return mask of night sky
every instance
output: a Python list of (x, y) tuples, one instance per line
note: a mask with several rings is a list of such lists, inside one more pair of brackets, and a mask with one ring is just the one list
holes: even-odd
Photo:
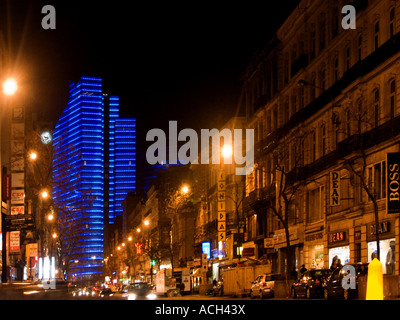
[[(168, 120), (178, 120), (178, 130), (185, 128), (219, 128), (232, 116), (236, 114), (241, 88), (241, 77), (253, 54), (267, 43), (276, 30), (299, 2), (295, 0), (273, 1), (238, 1), (232, 2), (208, 1), (76, 1), (0, 0), (0, 24), (8, 37), (7, 42), (11, 47), (12, 64), (25, 97), (27, 107), (37, 110), (47, 120), (57, 121), (67, 103), (69, 81), (78, 81), (81, 75), (103, 77), (103, 91), (120, 96), (120, 117), (137, 117), (138, 135), (138, 147), (143, 148), (146, 132), (152, 128), (167, 128)], [(52, 4), (56, 10), (56, 30), (44, 30), (41, 26), (42, 19), (45, 15), (41, 13), (42, 6)]]

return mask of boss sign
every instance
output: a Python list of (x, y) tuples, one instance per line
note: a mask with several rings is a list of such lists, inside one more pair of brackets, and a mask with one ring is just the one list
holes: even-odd
[(387, 213), (390, 214), (396, 213), (400, 213), (400, 153), (388, 153), (387, 156)]

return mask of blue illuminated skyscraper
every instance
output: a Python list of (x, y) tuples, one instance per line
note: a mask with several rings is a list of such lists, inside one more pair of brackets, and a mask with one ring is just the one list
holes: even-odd
[(89, 278), (94, 275), (102, 273), (102, 263), (104, 251), (104, 240), (105, 228), (108, 224), (114, 222), (115, 217), (122, 214), (122, 202), (128, 192), (136, 191), (136, 119), (119, 119), (119, 97), (104, 94), (102, 90), (102, 78), (82, 77), (78, 83), (70, 85), (70, 94), (68, 104), (55, 127), (53, 135), (53, 198), (56, 208), (59, 212), (61, 251), (62, 258), (68, 265), (68, 278)]

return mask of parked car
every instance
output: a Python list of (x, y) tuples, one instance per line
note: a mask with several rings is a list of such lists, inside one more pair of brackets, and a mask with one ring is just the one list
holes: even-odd
[(250, 291), (250, 296), (251, 298), (255, 298), (257, 296), (263, 299), (267, 296), (273, 297), (274, 295), (274, 291), (275, 281), (278, 280), (284, 280), (283, 276), (279, 274), (264, 274), (266, 273), (259, 275), (252, 283), (252, 285)]
[[(367, 275), (368, 271), (368, 263), (360, 263), (358, 264), (350, 264), (355, 268), (356, 274), (356, 289), (344, 289), (342, 285), (342, 281), (343, 277), (347, 274), (347, 271), (343, 269), (343, 267), (335, 269), (332, 274), (331, 274), (323, 285), (324, 289), (324, 297), (326, 300), (332, 298), (341, 298), (347, 300), (358, 297), (359, 277), (363, 275)], [(353, 279), (349, 279), (350, 282)]]
[(218, 281), (213, 287), (213, 296), (215, 296), (220, 295), (218, 296), (223, 296), (223, 283), (222, 281)]
[(315, 296), (322, 297), (324, 288), (323, 289), (323, 284), (330, 275), (333, 272), (329, 269), (314, 269), (305, 272), (292, 284), (291, 291), (292, 297), (295, 298), (300, 295), (305, 296), (309, 299)]

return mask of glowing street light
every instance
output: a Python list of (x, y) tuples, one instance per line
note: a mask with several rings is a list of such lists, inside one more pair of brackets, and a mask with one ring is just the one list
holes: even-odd
[(53, 221), (54, 217), (54, 216), (51, 212), (47, 217), (48, 221)]
[(32, 160), (36, 160), (37, 158), (37, 153), (35, 152), (31, 152), (29, 155), (29, 159)]
[(45, 199), (48, 197), (48, 192), (45, 190), (41, 192), (41, 196), (44, 200)]
[(181, 192), (184, 194), (185, 194), (189, 193), (190, 189), (189, 190), (189, 186), (185, 185), (181, 188)]
[(145, 226), (147, 226), (151, 223), (147, 220), (145, 220), (144, 223)]
[(227, 159), (231, 157), (232, 157), (232, 146), (228, 145), (224, 145), (221, 149), (221, 153), (223, 157), (223, 158)]
[(57, 233), (54, 232), (52, 235), (53, 239), (56, 239), (57, 237)]
[(12, 78), (7, 78), (3, 83), (3, 93), (8, 96), (10, 96), (14, 95), (18, 88), (16, 80)]

